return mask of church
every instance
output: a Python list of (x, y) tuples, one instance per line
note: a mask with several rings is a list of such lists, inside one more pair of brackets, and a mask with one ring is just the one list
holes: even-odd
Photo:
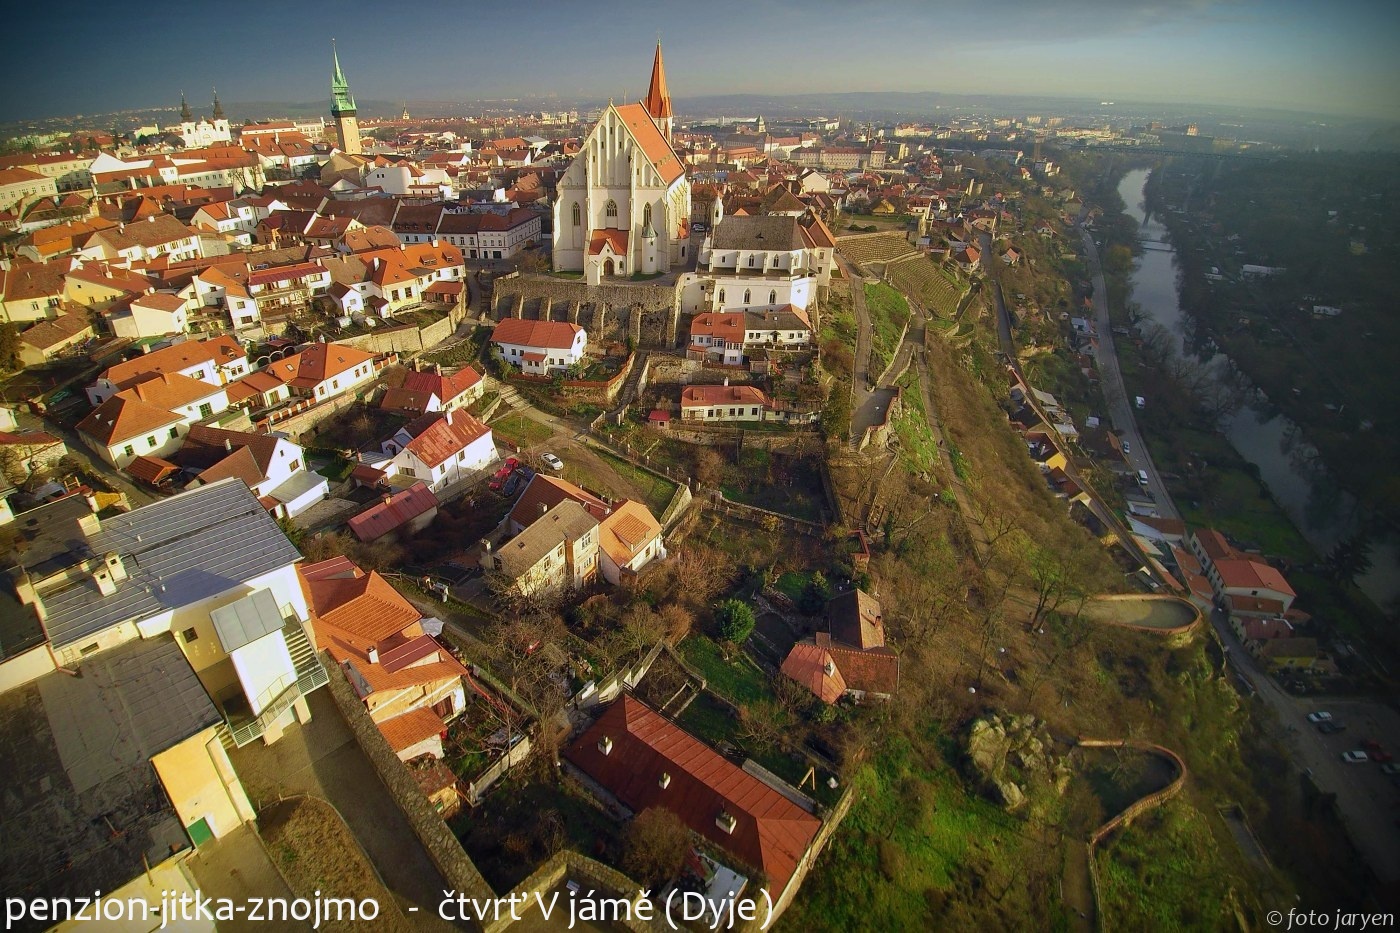
[(201, 118), (196, 120), (182, 91), (180, 129), (175, 133), (182, 138), (185, 148), (202, 148), (222, 143), (227, 145), (232, 140), (229, 122), (226, 118), (215, 89), (213, 101), (213, 120)]
[(689, 225), (692, 195), (683, 163), (672, 147), (672, 109), (665, 79), (661, 47), (657, 44), (648, 96), (641, 103), (616, 105), (611, 100), (558, 184), (554, 213), (553, 269), (580, 272), (591, 285), (611, 279), (663, 273), (689, 262), (691, 249)]

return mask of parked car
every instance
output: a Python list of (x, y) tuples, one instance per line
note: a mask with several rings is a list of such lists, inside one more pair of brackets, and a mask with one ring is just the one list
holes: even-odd
[(1331, 721), (1334, 718), (1330, 712), (1322, 711), (1318, 711), (1307, 714), (1307, 720), (1312, 723), (1319, 723)]
[(1335, 721), (1327, 721), (1317, 724), (1318, 731), (1323, 734), (1328, 735), (1339, 733), (1346, 730), (1345, 724)]
[(1383, 774), (1390, 776), (1400, 776), (1400, 763), (1391, 761), (1382, 764), (1380, 769)]
[(1382, 749), (1378, 749), (1370, 752), (1370, 758), (1375, 761), (1385, 764), (1392, 763), (1394, 756), (1390, 753)]
[(1360, 743), (1360, 747), (1368, 751), (1380, 751), (1382, 748), (1381, 744), (1376, 740), (1368, 738), (1362, 740)]
[(1366, 763), (1369, 759), (1368, 755), (1364, 750), (1357, 749), (1343, 752), (1340, 755), (1341, 760), (1346, 763)]
[(501, 491), (508, 480), (520, 464), (519, 459), (513, 456), (506, 459), (501, 466), (493, 475), (492, 479), (488, 484), (488, 488), (493, 491)]
[(541, 457), (542, 462), (553, 471), (558, 472), (563, 470), (564, 464), (560, 458), (551, 453), (544, 453)]

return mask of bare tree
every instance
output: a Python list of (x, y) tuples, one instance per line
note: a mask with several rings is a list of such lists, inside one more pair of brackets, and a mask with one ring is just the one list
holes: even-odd
[(648, 888), (658, 888), (674, 877), (679, 870), (690, 846), (690, 835), (685, 825), (674, 812), (654, 805), (639, 813), (627, 827), (621, 865), (628, 875)]

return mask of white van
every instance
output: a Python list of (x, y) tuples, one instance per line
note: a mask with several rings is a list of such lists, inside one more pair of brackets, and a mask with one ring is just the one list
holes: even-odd
[(1145, 470), (1139, 470), (1137, 473), (1137, 478), (1140, 485), (1145, 489), (1149, 484), (1149, 477)]

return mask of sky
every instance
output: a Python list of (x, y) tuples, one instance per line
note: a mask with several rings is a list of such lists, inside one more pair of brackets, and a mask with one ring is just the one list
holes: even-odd
[(661, 34), (671, 95), (682, 107), (686, 97), (739, 93), (783, 94), (881, 90), (1054, 96), (1171, 103), (1235, 104), (1400, 119), (1400, 4), (1389, 0), (821, 0), (686, 1), (538, 0), (519, 5), (473, 0), (239, 2), (147, 0), (137, 4), (10, 2), (6, 17), (8, 42), (6, 91), (0, 98), (0, 121), (178, 104), (182, 88), (196, 109), (206, 111), (215, 85), (223, 101), (328, 101), (332, 37), (356, 98), (379, 101), (481, 99), (550, 95), (637, 99), (645, 93), (653, 45)]

